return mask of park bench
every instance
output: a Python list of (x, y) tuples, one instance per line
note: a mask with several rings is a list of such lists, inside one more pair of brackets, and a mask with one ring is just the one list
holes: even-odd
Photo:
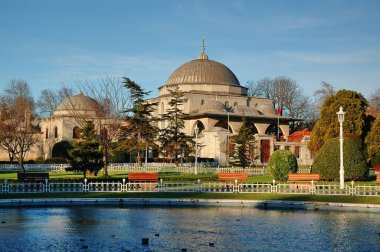
[(156, 184), (150, 182), (159, 182), (158, 173), (129, 173), (128, 176), (128, 181), (133, 183), (133, 188), (137, 189), (146, 190), (153, 190), (155, 187), (156, 189)]
[(380, 165), (373, 165), (373, 169), (374, 169), (376, 175), (380, 175)]
[(23, 173), (21, 172), (17, 174), (17, 177), (19, 181), (46, 181), (44, 180), (49, 179), (49, 173), (41, 173), (29, 172)]
[(316, 182), (320, 180), (320, 175), (316, 173), (291, 173), (290, 175), (289, 173), (288, 181), (291, 182), (308, 181), (314, 181)]
[(234, 180), (240, 181), (244, 181), (248, 179), (248, 173), (218, 173), (218, 180), (223, 181), (236, 181)]
[(159, 180), (158, 175), (158, 173), (129, 173), (128, 176), (128, 181), (133, 182), (156, 182)]

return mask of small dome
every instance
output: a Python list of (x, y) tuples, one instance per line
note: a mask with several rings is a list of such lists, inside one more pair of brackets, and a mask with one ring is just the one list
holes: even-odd
[(101, 114), (101, 110), (100, 106), (95, 100), (88, 96), (86, 96), (81, 93), (78, 95), (72, 96), (65, 98), (57, 108), (54, 113), (55, 116), (60, 115), (71, 115), (70, 111), (75, 111), (79, 113), (85, 113), (89, 114), (98, 115), (97, 116)]
[(193, 60), (186, 63), (181, 66), (174, 71), (169, 78), (166, 85), (191, 84), (224, 84), (228, 85), (241, 86), (237, 78), (233, 72), (229, 68), (222, 64), (204, 57), (205, 58), (200, 57), (199, 59)]
[(223, 103), (219, 101), (213, 100), (208, 100), (210, 101), (206, 101), (205, 104), (202, 105), (200, 111), (203, 112), (207, 112), (205, 111), (212, 112), (223, 111), (224, 107), (225, 107)]

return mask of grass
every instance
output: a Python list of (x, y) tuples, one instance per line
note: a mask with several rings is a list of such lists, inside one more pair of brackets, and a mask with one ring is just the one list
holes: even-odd
[[(199, 180), (203, 182), (210, 182), (217, 181), (217, 174), (199, 174), (195, 175), (176, 172), (159, 172), (159, 178), (161, 178), (166, 182), (197, 182), (199, 178)], [(79, 180), (83, 179), (83, 174), (72, 172), (60, 171), (58, 172), (49, 172), (49, 176), (50, 180), (61, 180), (65, 179), (72, 180)], [(101, 181), (111, 179), (111, 180), (127, 178), (128, 174), (127, 172), (111, 172), (108, 176), (104, 176), (99, 173), (98, 176), (88, 176), (88, 179)], [(271, 176), (267, 175), (254, 175), (249, 177), (245, 183), (267, 183), (271, 184), (273, 180)], [(17, 179), (17, 172), (0, 172), (0, 181), (7, 179), (11, 181)], [(376, 176), (371, 176), (369, 181), (355, 181), (355, 185), (376, 185)], [(334, 182), (322, 181), (314, 184), (337, 184), (340, 182)]]
[(299, 201), (319, 202), (342, 203), (380, 204), (380, 197), (360, 196), (344, 196), (322, 195), (304, 195), (282, 194), (262, 194), (240, 193), (172, 193), (158, 192), (154, 193), (144, 192), (124, 192), (122, 193), (46, 193), (14, 194), (6, 194), (0, 195), (0, 199), (17, 199), (40, 198), (170, 198), (179, 199), (183, 198), (200, 199), (220, 199), (243, 200), (276, 200)]

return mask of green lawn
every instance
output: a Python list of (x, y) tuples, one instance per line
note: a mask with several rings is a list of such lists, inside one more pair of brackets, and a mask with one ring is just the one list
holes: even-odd
[[(201, 182), (217, 181), (217, 174), (200, 174), (196, 175), (192, 174), (177, 173), (171, 172), (163, 172), (159, 174), (159, 178), (164, 180), (166, 182), (197, 182), (199, 178)], [(49, 172), (49, 177), (51, 180), (72, 179), (78, 180), (83, 179), (83, 173), (78, 173), (61, 171), (59, 172)], [(127, 172), (112, 172), (106, 177), (99, 173), (98, 176), (88, 176), (88, 179), (104, 180), (109, 179), (120, 179), (127, 178), (128, 174)], [(254, 175), (249, 177), (245, 183), (269, 183), (271, 184), (273, 180), (271, 176), (267, 175)], [(0, 172), (0, 184), (5, 178), (12, 181), (17, 179), (17, 172)], [(355, 182), (355, 185), (376, 185), (375, 181), (376, 177), (372, 176), (369, 181), (365, 181)], [(317, 183), (321, 184), (338, 184), (338, 182), (327, 182), (323, 181)]]
[(60, 193), (26, 194), (0, 194), (1, 199), (43, 198), (180, 198), (203, 199), (224, 199), (247, 200), (277, 200), (300, 201), (347, 203), (376, 204), (380, 204), (380, 197), (373, 197), (365, 196), (361, 197), (357, 196), (342, 196), (320, 195), (301, 195), (279, 194), (272, 194), (228, 193), (167, 193), (159, 192), (155, 193), (133, 192), (126, 193)]

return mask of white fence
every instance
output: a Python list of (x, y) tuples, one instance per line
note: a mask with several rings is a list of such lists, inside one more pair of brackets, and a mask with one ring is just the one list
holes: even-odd
[(339, 185), (327, 184), (328, 185), (311, 183), (293, 184), (243, 183), (219, 182), (189, 182), (180, 182), (176, 183), (168, 182), (163, 182), (162, 178), (159, 182), (127, 182), (124, 178), (122, 181), (110, 182), (88, 182), (86, 179), (82, 182), (68, 183), (49, 183), (48, 179), (44, 182), (32, 183), (9, 183), (5, 180), (3, 184), (0, 184), (0, 194), (11, 193), (64, 193), (87, 192), (174, 192), (178, 193), (185, 192), (216, 193), (260, 193), (283, 194), (299, 194), (322, 195), (337, 195), (370, 196), (380, 196), (380, 185), (365, 186), (361, 185), (354, 186), (353, 183), (345, 185), (344, 189), (340, 189)]
[[(177, 167), (174, 163), (149, 163), (146, 167), (144, 163), (142, 167), (140, 167), (135, 163), (112, 163), (108, 165), (108, 172), (124, 172), (128, 173), (131, 172), (173, 172), (189, 174), (194, 174), (195, 172), (194, 163), (184, 163)], [(232, 173), (247, 173), (250, 175), (264, 175), (268, 173), (266, 167), (251, 167), (247, 168), (237, 167), (220, 167), (214, 162), (207, 162), (205, 163), (199, 163), (197, 170), (198, 175), (199, 174)], [(25, 164), (26, 171), (46, 172), (53, 171), (65, 171), (66, 168), (70, 168), (70, 164)], [(17, 172), (21, 170), (18, 164), (0, 164), (0, 172)], [(310, 173), (311, 167), (302, 167), (298, 169), (298, 173)]]

